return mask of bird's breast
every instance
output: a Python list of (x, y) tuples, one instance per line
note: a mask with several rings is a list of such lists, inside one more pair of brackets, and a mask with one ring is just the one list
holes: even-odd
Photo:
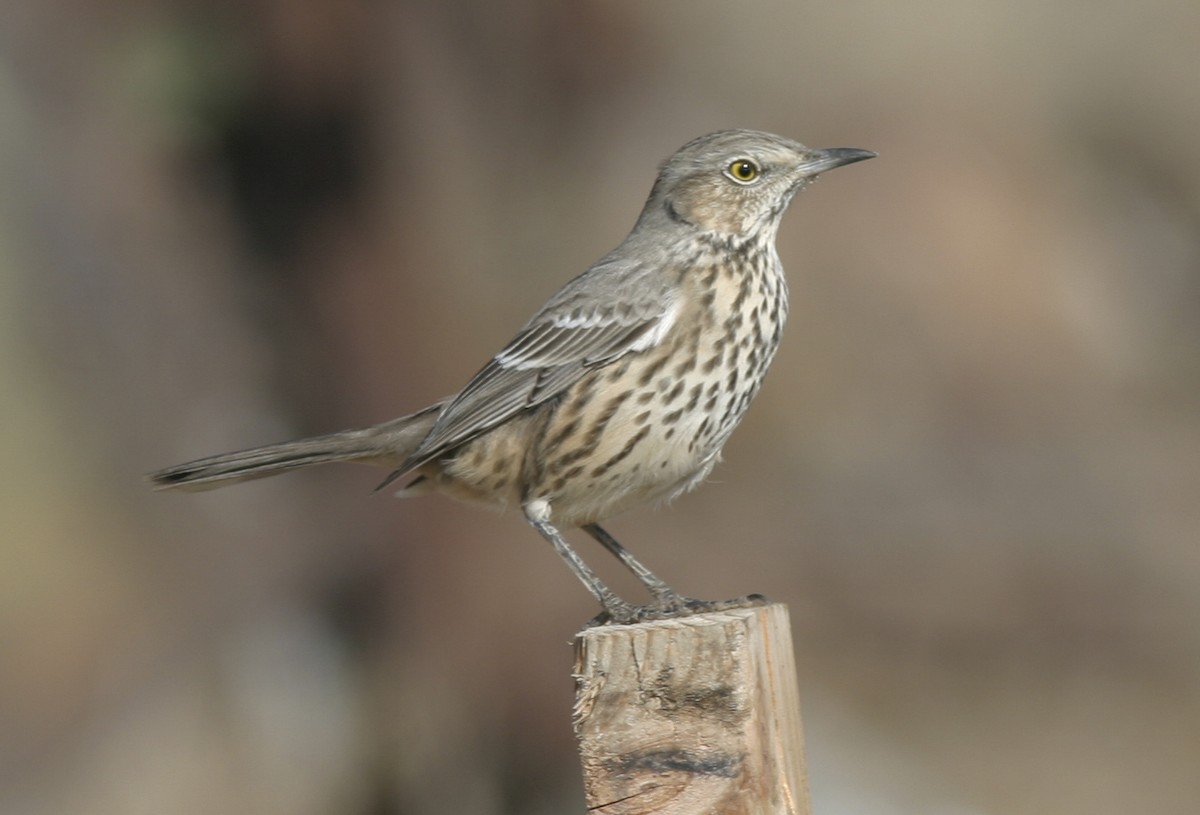
[(534, 455), (526, 461), (528, 479), (536, 497), (549, 500), (555, 517), (564, 522), (583, 523), (599, 520), (637, 504), (671, 497), (699, 483), (717, 461), (721, 449), (754, 397), (777, 347), (786, 313), (786, 291), (776, 262), (765, 256), (759, 262), (742, 261), (699, 268), (683, 283), (681, 312), (669, 332), (656, 347), (628, 355), (588, 374), (568, 390), (541, 423)]

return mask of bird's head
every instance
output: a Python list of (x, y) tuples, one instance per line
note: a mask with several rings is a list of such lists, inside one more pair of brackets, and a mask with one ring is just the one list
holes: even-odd
[(764, 132), (748, 130), (725, 130), (700, 137), (686, 144), (662, 164), (643, 217), (666, 217), (702, 230), (734, 238), (773, 238), (783, 213), (796, 193), (823, 172), (847, 164), (875, 157), (875, 152), (856, 148), (811, 149), (797, 142)]

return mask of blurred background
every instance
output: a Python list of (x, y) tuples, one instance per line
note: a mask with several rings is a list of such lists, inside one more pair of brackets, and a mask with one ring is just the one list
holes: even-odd
[[(1122, 3), (918, 0), (914, 3), (656, 0), (382, 3), (359, 0), (56, 0), (0, 10), (0, 813), (480, 814), (584, 811), (570, 720), (572, 635), (597, 609), (547, 545), (513, 513), (501, 516), (434, 498), (403, 502), (370, 493), (381, 474), (347, 466), (197, 495), (152, 494), (142, 474), (187, 458), (393, 418), (458, 389), (553, 290), (617, 244), (635, 220), (660, 160), (697, 134), (734, 125), (772, 130), (815, 146), (870, 147), (881, 158), (834, 173), (794, 203), (778, 240), (792, 286), (792, 320), (768, 382), (708, 486), (668, 507), (616, 518), (608, 527), (684, 593), (710, 598), (760, 591), (792, 608), (815, 807), (818, 814), (1200, 812), (1200, 36), (1200, 6), (1191, 0)], [(637, 596), (594, 544), (575, 540), (621, 591)]]

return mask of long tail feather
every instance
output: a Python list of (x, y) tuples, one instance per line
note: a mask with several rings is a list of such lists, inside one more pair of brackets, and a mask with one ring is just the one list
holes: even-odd
[(207, 457), (151, 473), (148, 477), (156, 489), (202, 490), (274, 475), (291, 470), (321, 464), (337, 462), (357, 462), (394, 467), (409, 457), (429, 431), (442, 405), (437, 404), (415, 414), (373, 427), (347, 431)]

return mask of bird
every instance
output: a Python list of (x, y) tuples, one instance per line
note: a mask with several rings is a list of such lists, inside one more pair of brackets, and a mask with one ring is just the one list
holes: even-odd
[[(547, 540), (602, 607), (593, 623), (630, 623), (760, 602), (759, 594), (728, 601), (699, 601), (676, 592), (600, 526), (600, 522), (638, 505), (668, 501), (704, 482), (757, 392), (778, 347), (788, 308), (787, 283), (775, 244), (780, 222), (794, 196), (828, 170), (875, 157), (877, 153), (859, 148), (812, 149), (790, 139), (761, 131), (734, 129), (714, 132), (689, 141), (662, 163), (645, 204), (630, 233), (614, 250), (568, 282), (456, 394), (410, 414), (378, 425), (203, 458), (150, 473), (151, 484), (158, 489), (205, 489), (329, 462), (358, 462), (391, 468), (378, 490), (404, 478), (401, 496), (437, 493), (489, 506), (519, 508), (530, 525)], [(621, 598), (606, 585), (567, 542), (562, 530), (581, 528), (627, 567), (647, 589), (652, 601), (638, 606)]]

